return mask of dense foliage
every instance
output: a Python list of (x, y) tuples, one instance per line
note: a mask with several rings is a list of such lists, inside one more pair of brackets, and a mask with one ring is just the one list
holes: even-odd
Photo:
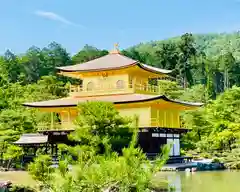
[(234, 168), (240, 168), (239, 148), (240, 134), (240, 123), (239, 119), (240, 115), (240, 87), (234, 87), (231, 89), (229, 89), (222, 94), (218, 96), (216, 100), (209, 102), (206, 107), (196, 111), (188, 113), (184, 115), (186, 127), (192, 128), (192, 131), (186, 135), (183, 141), (186, 149), (193, 149), (198, 152), (208, 154), (207, 156), (212, 156), (223, 157), (223, 161), (228, 162), (228, 165), (233, 165)]
[(211, 152), (218, 150), (231, 150), (234, 144), (240, 136), (240, 123), (239, 119), (240, 115), (240, 87), (234, 87), (226, 91), (222, 94), (218, 96), (216, 100), (212, 101), (204, 108), (190, 113), (185, 115), (185, 122), (188, 128), (189, 126), (194, 130), (186, 136), (190, 137), (187, 140), (190, 147), (194, 148), (198, 147), (203, 150)]
[(67, 92), (67, 80), (56, 76), (55, 67), (62, 65), (67, 65), (71, 64), (71, 58), (67, 52), (58, 43), (51, 43), (49, 46), (41, 50), (35, 47), (30, 48), (26, 53), (27, 54), (17, 56), (9, 51), (6, 52), (5, 55), (0, 57), (0, 97), (1, 95), (0, 104), (0, 146), (1, 150), (0, 159), (6, 159), (2, 154), (6, 152), (10, 142), (16, 141), (19, 136), (23, 133), (35, 132), (37, 127), (38, 122), (50, 120), (49, 114), (40, 113), (34, 109), (28, 109), (22, 106), (22, 103), (30, 101), (44, 100), (57, 98), (59, 97), (66, 96)]

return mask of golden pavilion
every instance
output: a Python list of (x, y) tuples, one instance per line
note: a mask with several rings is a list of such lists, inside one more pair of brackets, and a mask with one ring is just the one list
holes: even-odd
[[(58, 67), (59, 73), (61, 75), (82, 80), (82, 85), (70, 85), (70, 92), (68, 97), (59, 99), (29, 103), (25, 103), (22, 105), (29, 107), (37, 108), (43, 111), (51, 113), (52, 119), (49, 125), (44, 124), (40, 126), (38, 134), (25, 134), (15, 143), (25, 145), (27, 140), (31, 144), (35, 143), (37, 145), (49, 143), (56, 148), (51, 150), (57, 150), (56, 144), (64, 141), (63, 137), (67, 137), (68, 133), (74, 130), (74, 120), (78, 115), (77, 104), (88, 101), (103, 101), (112, 102), (122, 116), (128, 116), (139, 115), (139, 144), (147, 154), (157, 154), (161, 145), (169, 143), (174, 143), (169, 156), (180, 156), (180, 135), (186, 131), (181, 122), (180, 117), (182, 111), (195, 109), (201, 106), (201, 103), (193, 103), (173, 100), (161, 94), (161, 84), (155, 85), (150, 84), (152, 79), (162, 79), (169, 78), (172, 71), (158, 68), (147, 65), (127, 57), (121, 54), (117, 46), (107, 55), (84, 63), (62, 67)], [(61, 119), (56, 123), (53, 118), (56, 113)]]

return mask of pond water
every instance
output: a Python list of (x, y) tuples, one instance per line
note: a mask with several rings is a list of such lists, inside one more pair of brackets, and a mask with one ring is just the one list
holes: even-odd
[(195, 172), (191, 173), (181, 172), (167, 173), (163, 173), (165, 178), (171, 183), (171, 185), (175, 186), (176, 192), (240, 192), (240, 172), (234, 171), (213, 171), (209, 172)]
[[(164, 180), (162, 179), (168, 180), (171, 185), (175, 186), (176, 192), (240, 192), (240, 172), (232, 171), (213, 171), (209, 172), (196, 172), (192, 173), (178, 172), (161, 172), (157, 178), (157, 179)], [(34, 185), (35, 183), (27, 172), (17, 171), (19, 172), (0, 172), (0, 180), (10, 180), (14, 183), (19, 184)]]

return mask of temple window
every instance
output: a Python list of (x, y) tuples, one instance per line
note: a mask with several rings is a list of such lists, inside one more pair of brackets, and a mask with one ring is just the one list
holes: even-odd
[(92, 91), (94, 87), (94, 86), (93, 82), (88, 82), (87, 87), (87, 91)]
[(124, 81), (122, 80), (118, 80), (116, 84), (117, 89), (123, 89), (124, 87)]

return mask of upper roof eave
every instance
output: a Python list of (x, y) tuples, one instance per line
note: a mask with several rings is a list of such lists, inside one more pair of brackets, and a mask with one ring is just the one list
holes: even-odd
[(71, 70), (70, 68), (70, 70), (63, 67), (57, 67), (55, 68), (63, 72), (96, 72), (110, 70), (117, 70), (127, 68), (133, 66), (137, 64), (137, 62), (135, 63), (133, 63), (125, 66), (117, 67), (101, 68), (96, 69), (92, 69), (76, 70)]
[[(172, 72), (171, 70), (167, 70), (154, 67), (144, 64), (142, 64), (138, 61), (117, 53), (118, 54), (109, 54), (99, 58), (80, 64), (73, 65), (61, 67), (55, 67), (61, 72), (96, 72), (110, 70), (117, 70), (127, 68), (136, 65), (142, 69), (153, 73), (162, 74), (168, 74)], [(116, 64), (113, 62), (117, 61)], [(92, 66), (90, 67), (87, 66)]]
[(146, 64), (144, 64), (138, 63), (138, 66), (143, 69), (153, 73), (155, 73), (168, 74), (172, 73), (172, 70), (168, 70), (154, 67), (150, 66)]
[(73, 70), (61, 69), (61, 67), (59, 67), (55, 68), (63, 72), (96, 72), (110, 70), (114, 70), (125, 69), (129, 67), (131, 67), (135, 65), (139, 66), (142, 69), (153, 73), (160, 74), (168, 74), (172, 73), (172, 70), (167, 70), (154, 67), (144, 64), (142, 64), (137, 62), (126, 66), (111, 68), (101, 68), (97, 69), (83, 70)]

